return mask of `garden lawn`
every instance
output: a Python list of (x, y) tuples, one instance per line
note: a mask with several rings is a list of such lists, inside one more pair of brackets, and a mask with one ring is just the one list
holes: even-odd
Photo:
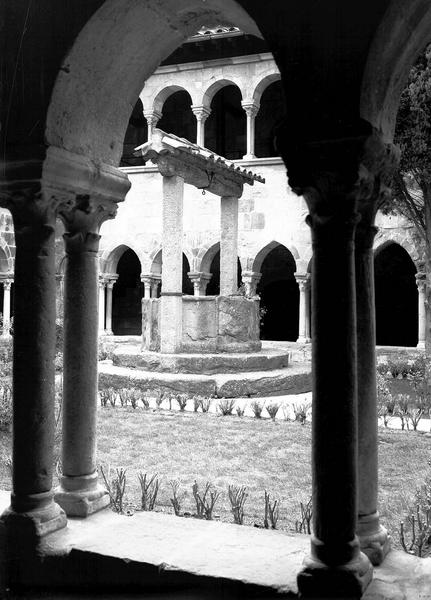
[[(197, 413), (137, 408), (106, 407), (98, 409), (98, 459), (105, 472), (111, 467), (111, 474), (119, 467), (126, 469), (126, 504), (132, 511), (140, 508), (140, 488), (137, 475), (139, 471), (152, 475), (157, 473), (160, 481), (160, 489), (155, 510), (172, 512), (170, 480), (177, 480), (186, 494), (182, 506), (183, 511), (196, 512), (191, 487), (196, 479), (201, 489), (208, 480), (222, 493), (213, 513), (225, 521), (234, 521), (230, 510), (227, 489), (229, 484), (246, 486), (249, 496), (245, 505), (245, 523), (262, 525), (264, 513), (264, 490), (268, 491), (273, 499), (281, 500), (279, 527), (289, 531), (295, 531), (295, 521), (300, 518), (300, 501), (307, 502), (311, 492), (310, 450), (311, 428), (309, 422), (302, 426), (298, 423), (265, 419)], [(413, 501), (415, 489), (422, 484), (430, 469), (427, 463), (431, 457), (430, 434), (383, 429), (379, 429), (380, 478), (379, 487), (379, 499), (382, 524), (387, 527), (397, 547), (399, 524), (406, 516)], [(10, 446), (10, 434), (2, 433), (0, 479), (3, 488), (10, 489), (10, 476), (5, 462)]]

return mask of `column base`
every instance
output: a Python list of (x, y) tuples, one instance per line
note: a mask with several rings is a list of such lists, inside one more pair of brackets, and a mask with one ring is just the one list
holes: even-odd
[(326, 598), (342, 598), (346, 600), (360, 599), (373, 577), (373, 568), (366, 555), (359, 551), (357, 556), (346, 564), (333, 566), (329, 566), (313, 556), (306, 557), (304, 561), (302, 571), (298, 574), (297, 579), (298, 588), (301, 598), (315, 599), (316, 600)]
[(416, 347), (418, 349), (425, 349), (425, 341), (419, 341)]
[(55, 493), (55, 500), (62, 508), (65, 512), (67, 516), (80, 517), (86, 518), (86, 517), (109, 506), (110, 500), (107, 490), (97, 482), (97, 472), (88, 476), (83, 476), (75, 477), (65, 476), (61, 477), (61, 484), (57, 489)]
[(297, 338), (296, 342), (299, 343), (305, 344), (307, 343), (311, 343), (311, 338), (305, 337), (301, 337), (301, 336)]
[(242, 159), (245, 160), (252, 160), (256, 159), (256, 156), (253, 154), (247, 154), (243, 155)]
[[(14, 538), (18, 539), (21, 534), (24, 540), (21, 544), (25, 544), (27, 540), (36, 540), (46, 535), (63, 528), (67, 525), (67, 518), (65, 513), (61, 507), (53, 500), (52, 493), (48, 494), (36, 494), (28, 498), (29, 510), (17, 511), (12, 507), (15, 503), (13, 496), (12, 499), (12, 506), (5, 510), (1, 516), (1, 520), (12, 534)], [(37, 502), (39, 496), (43, 503), (40, 507), (29, 508)]]
[(361, 551), (366, 555), (374, 566), (380, 565), (383, 561), (391, 547), (391, 539), (387, 531), (379, 522), (379, 516), (377, 512), (372, 514), (364, 516), (359, 516), (358, 520), (357, 533), (359, 538)]
[(109, 336), (113, 336), (113, 331), (111, 330), (105, 330), (104, 334), (102, 335)]

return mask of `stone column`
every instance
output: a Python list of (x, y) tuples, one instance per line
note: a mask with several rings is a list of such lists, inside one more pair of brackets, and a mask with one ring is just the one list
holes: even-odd
[(6, 278), (3, 282), (3, 326), (2, 337), (6, 338), (10, 338), (10, 332), (11, 304), (10, 306), (11, 288), (12, 280)]
[(141, 276), (141, 281), (144, 285), (144, 299), (151, 298), (152, 294), (151, 295), (151, 290), (153, 282), (153, 277), (149, 275), (144, 275), (146, 276)]
[(57, 202), (41, 192), (40, 187), (27, 181), (28, 189), (21, 191), (15, 190), (7, 207), (12, 213), (14, 224), (16, 249), (14, 279), (13, 394), (13, 463), (11, 505), (1, 516), (10, 533), (10, 543), (16, 552), (23, 552), (28, 544), (33, 547), (39, 537), (66, 526), (66, 514), (54, 501), (52, 487), (54, 456), (55, 408), (55, 304), (56, 300), (55, 259), (55, 229)]
[(356, 230), (355, 249), (357, 328), (358, 392), (358, 517), (357, 532), (362, 550), (375, 566), (381, 564), (390, 546), (387, 531), (380, 525), (377, 507), (378, 493), (378, 426), (376, 380), (376, 352), (374, 274), (374, 264), (373, 241), (378, 229), (373, 226), (374, 214), (370, 215), (364, 212)]
[(259, 282), (261, 278), (261, 273), (252, 271), (242, 271), (242, 281), (245, 287), (245, 295), (248, 297), (252, 297), (256, 295), (256, 289)]
[(161, 117), (162, 117), (162, 113), (158, 111), (155, 110), (151, 111), (145, 111), (144, 109), (144, 116), (147, 121), (148, 129), (147, 127), (148, 135), (148, 141), (151, 141), (153, 131)]
[(211, 109), (209, 107), (193, 105), (191, 107), (192, 111), (196, 118), (197, 122), (197, 127), (196, 144), (202, 147), (206, 146), (205, 145), (205, 122), (208, 117), (211, 113)]
[(247, 119), (247, 149), (246, 154), (242, 157), (249, 160), (255, 158), (255, 118), (261, 105), (252, 101), (242, 101), (241, 104), (243, 108), (246, 113)]
[(110, 275), (108, 279), (106, 288), (107, 292), (106, 299), (106, 328), (105, 335), (113, 335), (112, 326), (112, 307), (113, 287), (115, 283), (118, 278), (118, 275)]
[(99, 326), (98, 321), (98, 304), (104, 296), (105, 280), (102, 288), (98, 279), (98, 253), (100, 236), (98, 232), (103, 221), (115, 215), (115, 204), (94, 202), (88, 199), (81, 202), (75, 210), (61, 213), (66, 229), (64, 236), (66, 256), (64, 313), (63, 428), (62, 463), (63, 472), (56, 499), (68, 515), (84, 517), (109, 505), (109, 497), (104, 487), (99, 484), (96, 457), (96, 426), (97, 404), (97, 355)]
[(309, 325), (309, 297), (310, 277), (308, 274), (303, 276), (295, 276), (299, 287), (299, 336), (296, 342), (303, 343), (308, 343), (311, 341), (309, 335), (310, 326)]
[(416, 273), (416, 283), (418, 290), (418, 341), (417, 348), (421, 349), (425, 349), (426, 329), (426, 316), (425, 301), (426, 297), (425, 293), (426, 289), (426, 278), (425, 273)]
[(159, 275), (155, 275), (152, 277), (151, 288), (151, 297), (153, 298), (157, 298), (158, 296), (158, 290), (161, 280), (161, 276)]
[(206, 296), (206, 289), (209, 282), (212, 277), (212, 273), (200, 272), (189, 272), (188, 274), (189, 278), (193, 284), (194, 288), (194, 296)]
[(100, 276), (98, 284), (99, 288), (98, 297), (98, 317), (99, 331), (99, 335), (105, 335), (105, 291), (107, 283), (103, 276)]
[(182, 259), (183, 225), (183, 201), (184, 179), (178, 175), (163, 176), (163, 231), (162, 244), (163, 260), (162, 273), (161, 320), (160, 327), (161, 333), (161, 353), (175, 353), (180, 351), (182, 339)]
[(221, 198), (221, 229), (220, 252), (220, 296), (226, 296), (231, 295), (236, 293), (238, 288), (238, 269), (237, 265), (238, 257), (238, 197), (225, 196)]

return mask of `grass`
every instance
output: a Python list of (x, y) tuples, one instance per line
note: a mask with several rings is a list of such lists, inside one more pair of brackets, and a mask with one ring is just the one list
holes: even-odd
[[(223, 492), (213, 512), (223, 520), (233, 522), (228, 499), (228, 485), (246, 486), (249, 496), (245, 504), (245, 524), (263, 524), (264, 490), (268, 491), (273, 499), (281, 500), (279, 528), (292, 531), (300, 513), (299, 502), (308, 500), (311, 493), (311, 477), (310, 460), (311, 426), (292, 422), (218, 416), (214, 414), (171, 411), (157, 411), (115, 407), (98, 408), (98, 451), (99, 463), (106, 466), (127, 468), (127, 501), (129, 505), (139, 507), (140, 486), (137, 475), (139, 471), (159, 475), (160, 489), (156, 509), (172, 513), (170, 480), (178, 480), (186, 495), (181, 509), (194, 512), (192, 485), (196, 479), (202, 488), (207, 480)], [(427, 460), (430, 456), (430, 435), (416, 432), (397, 431), (380, 428), (379, 433), (380, 478), (379, 487), (379, 507), (382, 523), (393, 537), (397, 547), (399, 522), (405, 518), (415, 490), (424, 480), (428, 470)], [(0, 485), (5, 489), (10, 488), (10, 476), (3, 458), (0, 462)], [(10, 433), (1, 435), (0, 457), (10, 453)]]

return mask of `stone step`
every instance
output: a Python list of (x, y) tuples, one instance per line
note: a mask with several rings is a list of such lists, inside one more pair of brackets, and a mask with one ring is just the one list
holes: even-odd
[(269, 371), (257, 371), (207, 375), (183, 373), (163, 373), (117, 366), (102, 361), (99, 365), (99, 379), (101, 386), (124, 387), (132, 384), (144, 390), (154, 391), (158, 389), (166, 392), (185, 393), (190, 396), (197, 395), (208, 397), (226, 397), (231, 398), (272, 396), (298, 394), (304, 393), (311, 390), (311, 367), (309, 363), (298, 363), (286, 368)]

